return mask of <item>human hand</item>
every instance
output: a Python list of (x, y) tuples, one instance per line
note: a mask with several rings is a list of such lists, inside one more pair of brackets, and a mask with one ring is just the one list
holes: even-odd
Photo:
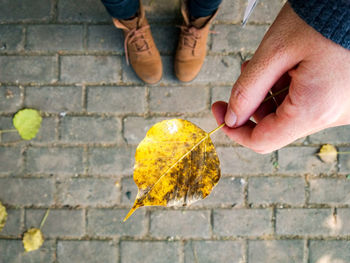
[[(222, 129), (234, 141), (259, 153), (268, 153), (278, 149), (292, 142), (297, 139), (327, 128), (335, 126), (350, 124), (350, 51), (324, 37), (300, 18), (287, 2), (265, 36), (250, 62), (242, 65), (241, 75), (233, 86), (229, 103), (217, 102), (212, 105), (212, 110), (218, 124), (227, 123)], [(289, 91), (284, 92), (272, 100), (262, 103), (270, 90), (274, 93), (289, 86)], [(253, 116), (255, 122), (248, 119)]]

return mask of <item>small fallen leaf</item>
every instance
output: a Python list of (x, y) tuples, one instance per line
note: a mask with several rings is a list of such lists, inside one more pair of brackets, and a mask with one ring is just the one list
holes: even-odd
[(188, 121), (179, 119), (160, 121), (150, 128), (145, 137), (138, 146), (135, 153), (134, 180), (139, 190), (134, 205), (125, 218), (125, 222), (137, 208), (144, 206), (187, 206), (208, 196), (220, 178), (220, 169), (219, 160), (214, 146), (210, 138), (211, 134), (223, 126), (222, 125), (209, 134), (195, 125)]
[(37, 110), (31, 109), (25, 109), (18, 111), (15, 115), (13, 119), (13, 124), (15, 128), (16, 128), (22, 139), (26, 140), (30, 140), (34, 138), (39, 130), (41, 125), (42, 118)]
[(333, 145), (329, 144), (324, 144), (320, 149), (318, 154), (317, 154), (322, 161), (326, 163), (332, 163), (336, 161), (337, 159), (337, 154), (338, 154), (337, 150)]
[(44, 241), (44, 238), (40, 229), (36, 228), (31, 228), (24, 234), (23, 239), (23, 243), (25, 251), (28, 252), (33, 251), (39, 249), (42, 245)]
[(4, 227), (6, 223), (7, 217), (7, 212), (5, 206), (4, 207), (0, 201), (0, 233)]

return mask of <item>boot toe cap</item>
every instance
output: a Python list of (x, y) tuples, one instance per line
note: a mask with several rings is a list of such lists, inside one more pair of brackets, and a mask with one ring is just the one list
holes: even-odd
[(193, 80), (198, 74), (201, 68), (203, 63), (202, 63), (195, 60), (193, 61), (175, 61), (175, 65), (174, 68), (175, 74), (178, 79), (183, 82), (189, 82)]
[(143, 64), (139, 64), (136, 68), (134, 65), (135, 74), (136, 73), (140, 79), (149, 84), (155, 84), (160, 81), (160, 80), (162, 77), (162, 64), (153, 64), (141, 63)]

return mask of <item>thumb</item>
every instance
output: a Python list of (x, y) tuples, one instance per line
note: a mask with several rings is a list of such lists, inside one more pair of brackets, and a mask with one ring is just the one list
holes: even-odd
[(237, 127), (242, 125), (252, 116), (266, 96), (268, 92), (283, 74), (296, 65), (299, 61), (292, 53), (287, 50), (279, 52), (273, 47), (274, 45), (269, 45), (263, 41), (253, 57), (246, 66), (233, 87), (229, 101), (225, 117), (225, 122), (228, 127)]

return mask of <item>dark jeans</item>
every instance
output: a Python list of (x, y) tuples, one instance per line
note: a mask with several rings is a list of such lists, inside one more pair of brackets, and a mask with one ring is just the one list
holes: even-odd
[[(119, 19), (126, 19), (132, 17), (136, 13), (139, 8), (139, 0), (101, 0), (105, 6), (109, 14), (113, 17)], [(218, 8), (222, 0), (189, 0), (188, 2), (190, 15), (195, 18), (208, 16), (214, 13)]]

